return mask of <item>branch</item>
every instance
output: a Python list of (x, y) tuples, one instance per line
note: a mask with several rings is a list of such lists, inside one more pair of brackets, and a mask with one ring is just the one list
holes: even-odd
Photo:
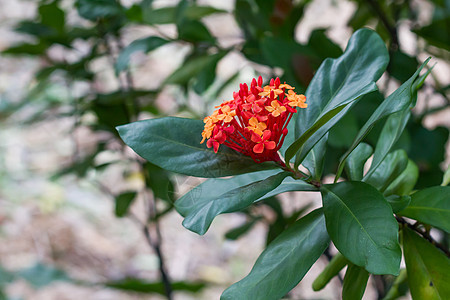
[(386, 17), (386, 15), (380, 7), (378, 2), (373, 0), (366, 0), (367, 2), (372, 8), (384, 26), (388, 32), (391, 38), (391, 42), (390, 49), (396, 51), (399, 47), (399, 43), (397, 29), (394, 24), (393, 26), (390, 22)]
[(424, 231), (419, 228), (415, 225), (409, 224), (406, 220), (401, 217), (397, 216), (395, 216), (397, 220), (399, 223), (404, 225), (420, 234), (421, 236), (427, 240), (436, 247), (438, 248), (445, 253), (447, 257), (450, 257), (450, 251), (443, 245), (432, 238), (430, 234), (426, 231)]

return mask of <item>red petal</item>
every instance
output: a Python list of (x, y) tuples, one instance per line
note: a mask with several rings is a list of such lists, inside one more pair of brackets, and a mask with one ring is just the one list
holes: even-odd
[(252, 131), (251, 141), (256, 142), (254, 143), (258, 143), (262, 142), (262, 141), (261, 137), (253, 132)]
[(262, 108), (257, 105), (253, 105), (253, 109), (255, 112), (256, 113), (257, 113), (261, 112)]
[(213, 141), (214, 140), (210, 139), (206, 141), (208, 142), (206, 144), (208, 148), (214, 147), (213, 146)]
[(262, 140), (263, 139), (265, 141), (269, 139), (271, 136), (271, 131), (269, 130), (265, 130), (263, 134)]
[(262, 143), (258, 143), (260, 144), (256, 144), (253, 148), (253, 152), (256, 153), (262, 153), (264, 150), (264, 144)]
[(268, 142), (264, 142), (265, 146), (268, 150), (272, 150), (273, 149), (276, 147), (276, 143), (274, 141), (270, 141)]
[(214, 152), (217, 153), (219, 148), (219, 146), (220, 144), (215, 141), (213, 143), (214, 148)]
[(278, 76), (277, 78), (276, 78), (274, 83), (276, 88), (278, 88), (280, 84), (280, 80)]

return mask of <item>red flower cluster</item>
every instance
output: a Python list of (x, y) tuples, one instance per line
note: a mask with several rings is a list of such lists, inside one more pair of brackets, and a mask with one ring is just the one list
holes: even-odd
[(255, 162), (260, 163), (266, 161), (279, 161), (278, 151), (282, 145), (285, 137), (288, 132), (287, 126), (293, 114), (298, 111), (294, 107), (307, 108), (306, 97), (300, 94), (296, 94), (293, 87), (285, 83), (280, 85), (280, 78), (270, 79), (270, 84), (262, 87), (262, 79), (260, 75), (257, 82), (254, 78), (249, 89), (247, 84), (241, 84), (239, 92), (233, 93), (233, 100), (226, 101), (216, 108), (212, 115), (204, 119), (205, 124), (201, 144), (207, 139), (207, 146), (217, 152), (221, 144), (251, 157)]

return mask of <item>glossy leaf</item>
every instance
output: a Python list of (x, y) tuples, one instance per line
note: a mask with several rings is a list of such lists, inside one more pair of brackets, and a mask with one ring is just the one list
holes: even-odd
[(123, 7), (119, 3), (115, 1), (103, 0), (76, 0), (76, 6), (78, 10), (79, 15), (86, 19), (93, 21), (97, 20), (97, 18), (103, 18), (114, 17), (120, 15), (123, 11)]
[(201, 138), (201, 134), (204, 125), (203, 121), (172, 117), (153, 119), (136, 122), (117, 127), (118, 132), (125, 143), (129, 146), (138, 154), (152, 163), (164, 169), (178, 173), (192, 176), (203, 177), (221, 177), (257, 171), (276, 167), (275, 163), (267, 163), (257, 164), (249, 157), (243, 155), (224, 146), (220, 147), (218, 153), (214, 153), (213, 149), (207, 148), (205, 144), (200, 144)]
[(343, 283), (342, 296), (342, 300), (355, 300), (362, 299), (362, 297), (366, 288), (368, 279), (370, 274), (363, 268), (350, 263), (347, 268)]
[[(198, 202), (207, 202), (215, 198), (219, 198), (231, 190), (237, 189), (257, 181), (263, 180), (280, 172), (277, 170), (269, 170), (267, 171), (263, 171), (244, 174), (235, 176), (231, 178), (215, 178), (209, 179), (191, 190), (176, 201), (175, 204), (177, 210), (181, 215), (186, 216), (192, 210), (192, 205)], [(291, 177), (286, 177), (280, 185), (262, 197), (254, 200), (254, 202), (269, 198), (282, 193), (290, 191), (317, 191), (317, 188), (301, 180), (296, 180)]]
[(329, 242), (329, 238), (325, 226), (324, 218), (321, 209), (312, 212), (299, 220), (292, 226), (279, 235), (263, 252), (259, 257), (250, 273), (245, 278), (229, 287), (221, 296), (221, 300), (258, 299), (280, 299), (288, 292), (297, 285), (307, 272), (328, 246)]
[(314, 281), (312, 285), (312, 287), (314, 291), (318, 291), (322, 289), (330, 282), (332, 278), (339, 274), (339, 273), (349, 262), (343, 255), (338, 252), (331, 260), (325, 268), (320, 274)]
[(378, 121), (387, 116), (400, 111), (403, 111), (408, 108), (413, 100), (415, 93), (412, 88), (420, 72), (430, 59), (429, 57), (419, 68), (410, 79), (403, 84), (382, 102), (364, 125), (359, 132), (352, 145), (343, 156), (340, 160), (336, 176), (336, 182), (342, 173), (344, 167), (345, 161), (349, 155), (369, 132)]
[(372, 162), (370, 168), (367, 173), (367, 176), (371, 176), (372, 173), (376, 171), (377, 168), (382, 162), (385, 158), (399, 138), (403, 131), (409, 119), (411, 114), (408, 108), (404, 111), (400, 111), (389, 116), (379, 137), (378, 141), (376, 145)]
[(408, 160), (408, 164), (402, 173), (394, 180), (392, 182), (387, 188), (384, 193), (386, 196), (394, 194), (397, 195), (408, 195), (413, 189), (418, 179), (419, 175), (419, 170), (416, 164), (412, 160)]
[(437, 186), (421, 190), (411, 195), (411, 202), (407, 208), (401, 212), (402, 215), (419, 221), (442, 229), (450, 233), (450, 186)]
[[(348, 110), (348, 106), (345, 104), (335, 108), (327, 113), (314, 123), (301, 137), (296, 140), (287, 148), (286, 152), (286, 156), (285, 158), (287, 163), (289, 163), (290, 159), (295, 156), (298, 150), (301, 149), (304, 144), (318, 131), (325, 126), (329, 127), (331, 123), (333, 118), (341, 112)], [(301, 162), (296, 160), (296, 164)], [(290, 125), (293, 122), (291, 121)]]
[(388, 186), (406, 169), (408, 162), (408, 158), (406, 152), (403, 150), (398, 150), (394, 152), (389, 154), (385, 158), (377, 168), (369, 176), (369, 172), (364, 176), (363, 181), (370, 184), (376, 188), (381, 192), (384, 193)]
[(328, 132), (311, 150), (308, 154), (303, 162), (303, 166), (308, 169), (311, 175), (314, 180), (320, 181), (324, 167), (324, 162), (327, 143), (328, 137)]
[(122, 217), (126, 215), (129, 209), (129, 208), (136, 196), (136, 192), (125, 192), (118, 195), (115, 199), (115, 213), (117, 217)]
[(366, 269), (369, 273), (378, 274), (390, 274), (397, 275), (399, 270), (401, 255), (398, 239), (398, 224), (394, 217), (390, 206), (381, 194), (373, 187), (363, 182), (342, 182), (335, 184), (323, 185), (321, 189), (322, 199), (328, 232), (334, 244), (343, 255), (353, 263)]
[[(250, 183), (233, 189), (229, 188), (226, 192), (217, 197), (210, 197), (201, 198), (195, 197), (195, 193), (189, 193), (174, 203), (179, 213), (185, 216), (183, 226), (192, 231), (202, 235), (207, 231), (213, 220), (216, 216), (220, 214), (233, 212), (241, 210), (247, 207), (273, 190), (290, 174), (286, 172), (282, 172), (264, 179), (256, 181)], [(210, 193), (211, 190), (207, 190), (206, 193)]]
[(338, 107), (348, 105), (347, 109), (339, 113), (325, 126), (316, 132), (308, 139), (301, 143), (295, 142), (286, 153), (286, 160), (288, 161), (300, 150), (297, 156), (296, 164), (300, 163), (309, 151), (320, 139), (338, 120), (344, 116), (353, 103), (363, 95), (378, 89), (374, 83), (384, 72), (388, 63), (389, 57), (384, 43), (374, 31), (367, 29), (362, 29), (355, 32), (351, 38), (343, 55), (336, 59), (326, 59), (316, 73), (306, 92), (307, 103), (309, 103), (308, 109), (301, 109), (295, 117), (295, 138), (299, 139), (310, 130), (314, 124), (329, 112)]
[(402, 232), (403, 238), (403, 244), (407, 274), (411, 295), (414, 300), (429, 299), (429, 300), (440, 299), (450, 299), (450, 271), (450, 259), (443, 253), (427, 241), (420, 237), (411, 230), (407, 228), (403, 228)]
[(394, 213), (396, 213), (400, 212), (404, 209), (409, 205), (411, 201), (411, 197), (407, 195), (403, 196), (391, 195), (387, 197), (386, 198), (386, 199), (391, 206), (392, 209)]
[(365, 143), (360, 143), (355, 149), (349, 156), (347, 160), (345, 165), (347, 174), (349, 179), (355, 181), (361, 181), (363, 177), (364, 171), (364, 166), (367, 160), (373, 153), (373, 148), (369, 145)]
[(116, 63), (115, 67), (117, 72), (120, 72), (124, 70), (128, 67), (129, 61), (132, 54), (138, 51), (143, 51), (141, 52), (147, 53), (169, 42), (162, 38), (155, 36), (152, 36), (144, 38), (135, 40), (126, 47), (122, 51), (118, 57)]

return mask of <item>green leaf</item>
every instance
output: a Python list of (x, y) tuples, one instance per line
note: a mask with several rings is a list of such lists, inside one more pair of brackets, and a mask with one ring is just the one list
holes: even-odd
[(151, 188), (153, 193), (154, 197), (164, 200), (169, 203), (173, 204), (175, 200), (174, 195), (174, 186), (172, 182), (170, 177), (170, 173), (163, 169), (155, 165), (150, 163), (145, 163), (145, 169), (148, 173), (148, 178), (146, 178), (147, 186)]
[[(238, 175), (231, 178), (215, 178), (209, 179), (194, 188), (180, 198), (175, 203), (176, 209), (181, 215), (186, 216), (191, 210), (194, 204), (204, 202), (208, 202), (212, 199), (218, 198), (232, 190), (240, 188), (257, 181), (262, 180), (279, 173), (279, 170), (270, 170), (266, 171), (263, 171)], [(286, 177), (278, 187), (272, 190), (261, 198), (255, 200), (254, 202), (269, 198), (288, 191), (317, 191), (317, 188), (301, 180), (296, 180), (291, 177)]]
[(178, 84), (182, 85), (187, 83), (189, 80), (197, 75), (203, 70), (208, 67), (215, 64), (227, 54), (226, 50), (220, 52), (213, 55), (208, 55), (196, 57), (188, 60), (183, 63), (183, 65), (176, 70), (165, 80), (165, 84)]
[(307, 89), (306, 96), (309, 105), (307, 109), (302, 109), (295, 115), (295, 137), (299, 140), (325, 115), (338, 107), (347, 106), (323, 127), (302, 143), (296, 141), (286, 152), (286, 161), (288, 161), (299, 151), (296, 161), (297, 166), (302, 161), (309, 151), (333, 125), (337, 123), (360, 97), (378, 88), (374, 83), (383, 73), (388, 63), (389, 57), (384, 43), (374, 31), (367, 29), (360, 29), (353, 34), (343, 55), (336, 59), (326, 59), (322, 64)]
[(228, 231), (225, 235), (225, 238), (229, 240), (236, 240), (243, 235), (245, 235), (249, 230), (253, 228), (257, 221), (256, 217), (255, 219), (245, 223), (244, 224), (233, 229)]
[(14, 46), (13, 46), (2, 51), (2, 53), (6, 54), (17, 55), (40, 55), (46, 52), (48, 45), (44, 43), (41, 42), (37, 44), (24, 43)]
[(363, 181), (377, 188), (380, 192), (384, 193), (388, 186), (406, 169), (408, 162), (408, 158), (406, 152), (403, 150), (397, 150), (389, 154), (388, 154), (378, 167), (370, 174), (368, 173), (364, 176)]
[(162, 38), (155, 36), (152, 36), (136, 40), (129, 44), (126, 48), (125, 47), (118, 57), (116, 63), (115, 68), (116, 66), (116, 72), (120, 72), (126, 69), (128, 66), (131, 55), (135, 52), (140, 51), (147, 53), (154, 50), (159, 47), (169, 42)]
[(401, 269), (400, 272), (399, 276), (397, 277), (389, 290), (386, 295), (382, 300), (395, 300), (399, 298), (400, 296), (404, 296), (408, 290), (407, 279), (407, 273), (406, 269)]
[(328, 246), (329, 242), (329, 238), (326, 230), (322, 212), (320, 209), (312, 212), (299, 220), (275, 239), (263, 252), (259, 257), (250, 273), (243, 279), (225, 290), (221, 297), (222, 300), (257, 299), (280, 299), (288, 292), (297, 285), (307, 272)]
[(128, 212), (130, 206), (134, 200), (136, 196), (136, 192), (126, 192), (119, 194), (115, 199), (115, 213), (117, 217), (121, 217), (125, 216)]
[(324, 166), (324, 162), (326, 149), (328, 136), (328, 132), (311, 150), (308, 154), (303, 162), (303, 166), (308, 169), (311, 175), (314, 180), (320, 181), (323, 172)]
[(411, 202), (408, 207), (401, 212), (402, 215), (439, 228), (450, 233), (450, 186), (437, 186), (418, 191), (411, 195)]
[(411, 145), (415, 146), (409, 148), (408, 155), (420, 168), (420, 172), (416, 187), (417, 189), (421, 189), (432, 186), (441, 185), (443, 173), (439, 165), (445, 160), (446, 154), (446, 147), (449, 137), (449, 128), (437, 127), (432, 130), (425, 128), (419, 124), (415, 124), (409, 131), (411, 135)]
[(403, 228), (402, 232), (403, 236), (403, 244), (407, 274), (410, 289), (412, 298), (417, 300), (424, 299), (434, 300), (435, 299), (450, 299), (450, 271), (450, 260), (442, 252), (408, 228)]
[(200, 144), (201, 138), (201, 133), (204, 126), (203, 121), (172, 117), (163, 118), (140, 121), (117, 127), (120, 136), (126, 144), (132, 148), (135, 152), (152, 163), (164, 169), (174, 172), (192, 176), (203, 177), (221, 177), (246, 173), (267, 169), (276, 168), (276, 164), (272, 163), (265, 163), (257, 164), (249, 157), (241, 154), (226, 147), (222, 146), (217, 153), (203, 144)]
[(406, 54), (400, 51), (393, 51), (391, 55), (391, 60), (388, 66), (387, 70), (390, 75), (401, 82), (407, 81), (416, 70), (418, 66), (417, 59)]
[[(150, 282), (137, 278), (126, 278), (121, 280), (116, 281), (112, 281), (104, 283), (105, 286), (116, 289), (126, 291), (131, 291), (141, 293), (155, 293), (165, 295), (165, 290), (163, 282)], [(172, 282), (171, 285), (172, 290), (177, 291), (198, 292), (206, 286), (204, 283), (182, 282)]]
[(320, 274), (314, 281), (312, 285), (312, 287), (314, 291), (318, 291), (322, 289), (330, 282), (332, 278), (339, 274), (339, 273), (349, 262), (343, 255), (338, 252), (331, 260), (325, 268)]
[(341, 182), (336, 184), (323, 185), (321, 189), (322, 199), (328, 232), (333, 242), (340, 252), (354, 264), (363, 267), (372, 274), (390, 274), (397, 275), (399, 271), (401, 253), (398, 241), (398, 224), (394, 217), (390, 206), (381, 194), (373, 187), (363, 182)]
[[(202, 235), (207, 231), (213, 220), (216, 216), (220, 214), (233, 212), (241, 210), (247, 207), (273, 190), (280, 185), (284, 178), (290, 175), (288, 172), (283, 172), (271, 176), (265, 179), (256, 181), (233, 189), (229, 189), (224, 193), (217, 197), (194, 197), (195, 193), (189, 193), (174, 203), (175, 207), (185, 218), (183, 222), (183, 226), (192, 231)], [(211, 189), (205, 191), (211, 194)], [(203, 189), (200, 185), (199, 189)], [(215, 190), (214, 194), (218, 194)]]
[(418, 179), (419, 175), (419, 170), (416, 164), (412, 160), (408, 160), (408, 164), (402, 173), (394, 180), (392, 182), (387, 188), (384, 193), (386, 195), (393, 195), (391, 194), (400, 195), (408, 195), (413, 189)]
[(326, 34), (326, 29), (316, 29), (311, 32), (310, 37), (308, 42), (308, 46), (312, 48), (317, 56), (318, 55), (321, 59), (325, 59), (329, 57), (338, 57), (343, 54), (342, 49), (328, 38)]
[(77, 7), (79, 15), (84, 18), (95, 22), (98, 18), (105, 18), (118, 16), (124, 12), (122, 7), (119, 2), (115, 1), (107, 0), (77, 0), (75, 6)]
[(70, 280), (66, 273), (62, 270), (56, 269), (50, 266), (38, 263), (30, 268), (22, 270), (17, 273), (18, 275), (26, 280), (33, 286), (36, 288), (42, 288), (56, 281), (65, 281)]
[(444, 186), (445, 186), (449, 185), (450, 181), (450, 165), (449, 165), (445, 173), (444, 172), (443, 180), (441, 185)]
[(373, 172), (375, 172), (399, 138), (403, 131), (409, 119), (411, 114), (409, 108), (402, 111), (400, 111), (389, 116), (383, 128), (376, 145), (373, 158), (372, 163), (368, 172), (366, 176), (370, 177)]
[(347, 175), (350, 180), (357, 181), (361, 181), (363, 177), (364, 170), (364, 166), (367, 160), (373, 153), (373, 148), (369, 145), (365, 143), (360, 143), (350, 155), (346, 161), (345, 166)]
[[(291, 158), (295, 156), (298, 150), (318, 131), (325, 125), (329, 126), (333, 122), (329, 121), (332, 119), (342, 111), (349, 110), (346, 104), (341, 106), (337, 107), (327, 113), (314, 123), (301, 137), (296, 140), (287, 148), (286, 153), (286, 164), (288, 164)], [(300, 163), (300, 160), (296, 160), (296, 166), (298, 166), (297, 163)]]
[(46, 26), (48, 26), (54, 29), (61, 34), (64, 30), (65, 22), (65, 14), (62, 9), (58, 7), (57, 1), (53, 2), (48, 4), (40, 5), (38, 9), (41, 19), (41, 23)]
[(359, 132), (352, 145), (343, 156), (340, 160), (335, 181), (339, 178), (342, 173), (345, 163), (345, 161), (349, 155), (364, 138), (379, 120), (389, 115), (397, 112), (406, 110), (410, 105), (413, 100), (415, 92), (412, 88), (420, 72), (431, 58), (428, 58), (419, 68), (410, 79), (403, 84), (381, 103)]
[(178, 39), (186, 41), (195, 43), (202, 42), (215, 43), (215, 38), (211, 34), (207, 28), (202, 22), (195, 20), (189, 20), (185, 19), (177, 26), (178, 30)]
[[(425, 39), (428, 43), (437, 47), (442, 48), (450, 52), (450, 32), (449, 28), (450, 22), (450, 17), (447, 12), (447, 17), (434, 20), (430, 25), (421, 28), (413, 31), (417, 34)], [(447, 6), (448, 8), (448, 3)]]
[(365, 269), (355, 265), (351, 263), (349, 263), (344, 279), (342, 293), (342, 300), (354, 300), (361, 299), (364, 294), (369, 276), (369, 273)]
[(392, 209), (394, 213), (396, 213), (400, 212), (404, 209), (409, 205), (411, 201), (411, 197), (406, 195), (404, 196), (391, 195), (387, 197), (386, 198), (386, 199), (391, 206)]
[[(176, 23), (176, 7), (161, 7), (163, 8), (144, 10), (143, 17), (143, 22), (150, 24), (165, 24)], [(217, 13), (225, 13), (226, 11), (214, 8), (209, 6), (204, 6), (192, 5), (187, 7), (186, 7), (183, 13), (183, 17), (192, 20), (198, 20), (206, 16)]]

